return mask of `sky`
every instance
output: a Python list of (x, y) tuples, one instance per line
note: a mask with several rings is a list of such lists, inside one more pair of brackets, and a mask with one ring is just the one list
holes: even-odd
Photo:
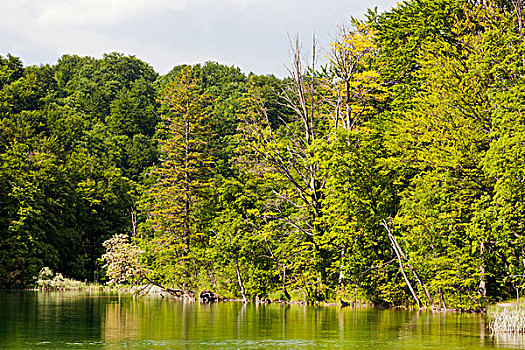
[(116, 52), (135, 56), (152, 65), (157, 72), (164, 75), (176, 65), (201, 63), (212, 61), (241, 68), (244, 73), (273, 74), (282, 77), (286, 75), (286, 67), (290, 60), (290, 39), (298, 35), (306, 52), (315, 33), (320, 51), (326, 50), (339, 25), (349, 22), (350, 16), (361, 18), (368, 8), (377, 7), (380, 12), (391, 9), (396, 4), (396, 0), (0, 0), (0, 55), (5, 57), (9, 53), (21, 59), (25, 65), (54, 64), (64, 54), (74, 54), (99, 58), (105, 53)]

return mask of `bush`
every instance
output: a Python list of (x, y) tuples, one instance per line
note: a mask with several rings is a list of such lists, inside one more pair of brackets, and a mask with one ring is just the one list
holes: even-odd
[(102, 260), (106, 263), (102, 266), (106, 269), (106, 274), (109, 279), (108, 284), (131, 284), (138, 283), (142, 277), (144, 269), (140, 261), (141, 250), (135, 245), (130, 243), (128, 235), (124, 234), (117, 234), (104, 242), (103, 245), (106, 249), (106, 253), (102, 255)]
[(61, 273), (54, 274), (52, 270), (48, 267), (43, 267), (35, 278), (36, 282), (36, 288), (40, 290), (54, 291), (55, 290), (68, 290), (81, 289), (86, 287), (85, 283), (68, 278), (64, 278)]

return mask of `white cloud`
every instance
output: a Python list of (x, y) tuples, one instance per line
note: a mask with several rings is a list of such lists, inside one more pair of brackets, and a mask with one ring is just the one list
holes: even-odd
[(256, 3), (259, 3), (266, 4), (266, 6), (273, 6), (273, 4), (270, 4), (274, 1), (266, 0), (225, 0), (225, 3), (228, 4), (232, 5), (240, 9), (241, 10), (246, 10), (247, 7)]
[[(115, 51), (135, 55), (151, 64), (161, 73), (165, 73), (175, 65), (186, 63), (191, 64), (211, 60), (230, 65), (237, 65), (248, 72), (286, 74), (284, 67), (288, 60), (288, 33), (293, 37), (298, 32), (303, 39), (306, 49), (313, 33), (318, 34), (321, 47), (327, 47), (331, 32), (351, 15), (361, 16), (368, 6), (376, 6), (370, 2), (366, 3), (361, 0), (123, 0), (0, 0), (0, 56), (10, 53), (21, 58), (27, 64), (54, 63), (62, 54), (75, 54), (99, 57), (104, 53)], [(395, 0), (374, 0), (382, 9), (395, 5)]]
[(42, 0), (37, 2), (37, 9), (40, 13), (38, 20), (41, 24), (48, 25), (59, 25), (88, 26), (99, 25), (117, 22), (132, 17), (146, 13), (166, 11), (182, 11), (192, 2), (189, 0)]

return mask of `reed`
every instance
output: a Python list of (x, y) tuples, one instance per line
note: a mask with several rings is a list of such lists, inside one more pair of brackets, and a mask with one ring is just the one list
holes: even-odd
[(489, 328), (492, 334), (499, 333), (525, 333), (525, 306), (517, 305), (498, 307), (494, 308), (488, 311), (489, 321)]

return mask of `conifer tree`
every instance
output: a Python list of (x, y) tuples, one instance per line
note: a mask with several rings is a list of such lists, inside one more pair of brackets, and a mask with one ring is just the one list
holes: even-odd
[(190, 67), (186, 67), (166, 87), (162, 94), (161, 101), (168, 111), (161, 117), (163, 122), (158, 131), (161, 154), (159, 166), (151, 172), (155, 181), (146, 193), (145, 205), (149, 214), (146, 226), (152, 235), (149, 246), (154, 270), (164, 282), (179, 284), (185, 290), (188, 286), (187, 282), (190, 274), (190, 252), (193, 240), (197, 233), (194, 229), (197, 209), (206, 190), (210, 185), (210, 174), (212, 158), (208, 145), (209, 133), (208, 120), (211, 105), (208, 96), (199, 85), (200, 81), (194, 78)]

